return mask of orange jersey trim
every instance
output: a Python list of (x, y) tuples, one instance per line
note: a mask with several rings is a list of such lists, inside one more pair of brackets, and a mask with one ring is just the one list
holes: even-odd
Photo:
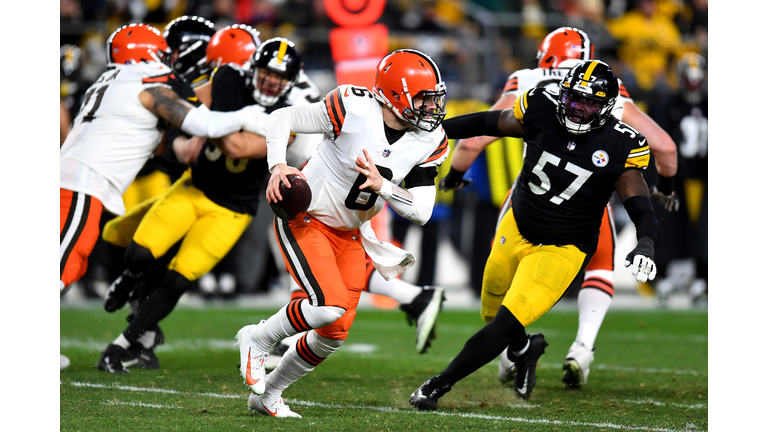
[(346, 115), (346, 110), (341, 100), (341, 96), (340, 89), (338, 88), (329, 93), (325, 98), (325, 103), (327, 112), (333, 126), (334, 138), (336, 138), (340, 135)]
[(503, 91), (505, 92), (518, 90), (518, 78), (515, 77), (507, 81), (506, 83)]
[(427, 163), (436, 160), (440, 158), (447, 152), (448, 148), (448, 142), (447, 135), (444, 135), (443, 139), (440, 144), (437, 148), (427, 160), (422, 163)]

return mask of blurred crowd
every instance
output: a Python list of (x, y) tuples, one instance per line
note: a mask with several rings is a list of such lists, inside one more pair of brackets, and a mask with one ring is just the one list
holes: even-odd
[[(489, 106), (498, 98), (507, 77), (516, 70), (533, 67), (532, 59), (543, 37), (559, 26), (573, 26), (584, 30), (596, 45), (595, 57), (610, 64), (636, 103), (672, 136), (678, 146), (679, 169), (675, 190), (682, 201), (681, 211), (671, 214), (657, 207), (663, 234), (657, 253), (662, 278), (642, 289), (664, 298), (675, 291), (689, 291), (697, 299), (706, 291), (707, 257), (707, 94), (706, 77), (708, 25), (707, 0), (389, 0), (379, 21), (390, 29), (390, 50), (409, 46), (427, 52), (435, 59), (448, 85), (449, 116)], [(162, 30), (168, 22), (182, 15), (197, 15), (209, 19), (219, 28), (235, 23), (248, 24), (259, 30), (263, 41), (278, 35), (294, 40), (303, 57), (305, 70), (324, 93), (336, 87), (327, 31), (336, 26), (326, 13), (324, 0), (60, 0), (62, 140), (79, 108), (83, 93), (106, 67), (106, 39), (117, 27), (130, 22), (147, 22)], [(437, 243), (447, 237), (471, 266), (470, 286), (478, 295), (499, 204), (493, 197), (493, 179), (481, 157), (468, 174), (475, 180), (471, 188), (455, 193), (441, 193), (433, 218), (422, 230), (422, 254), (417, 268), (419, 285), (434, 285)], [(233, 297), (239, 294), (265, 291), (279, 285), (281, 256), (275, 259), (269, 249), (251, 244), (264, 238), (262, 234), (244, 235), (240, 243), (210, 276), (198, 281), (207, 296)], [(89, 296), (101, 296), (99, 284), (110, 283), (109, 254), (97, 244), (81, 286)], [(403, 241), (411, 226), (392, 212), (392, 235)], [(261, 230), (272, 214), (265, 206), (254, 221), (254, 230)], [(620, 205), (615, 205), (620, 226), (629, 221), (621, 218)], [(655, 182), (653, 168), (646, 175), (649, 184)], [(248, 259), (233, 257), (250, 250)]]

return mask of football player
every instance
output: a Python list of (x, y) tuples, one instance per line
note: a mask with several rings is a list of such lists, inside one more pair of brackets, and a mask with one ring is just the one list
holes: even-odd
[[(392, 279), (414, 264), (413, 255), (390, 244), (376, 240), (369, 222), (387, 203), (399, 214), (422, 225), (430, 219), (436, 196), (435, 179), (438, 167), (449, 153), (447, 138), (440, 125), (445, 116), (446, 88), (436, 64), (429, 56), (417, 50), (405, 49), (390, 53), (378, 63), (373, 91), (350, 85), (341, 85), (332, 91), (319, 103), (277, 110), (271, 114), (267, 134), (269, 167), (271, 172), (266, 195), (269, 202), (280, 202), (279, 185), (288, 182), (286, 176), (293, 174), (306, 178), (312, 190), (312, 200), (308, 211), (289, 221), (275, 219), (276, 236), (290, 274), (308, 295), (308, 299), (292, 301), (268, 319), (239, 329), (236, 337), (240, 352), (240, 374), (253, 392), (248, 401), (249, 408), (264, 415), (279, 417), (302, 417), (284, 404), (282, 393), (288, 386), (311, 371), (341, 346), (354, 319), (360, 294), (366, 283), (365, 253), (370, 255), (378, 271), (387, 279)], [(286, 164), (286, 145), (291, 132), (324, 134), (323, 142), (302, 171)], [(276, 342), (303, 331), (307, 331), (285, 354), (277, 367), (266, 377), (265, 368), (267, 354)]]
[(511, 208), (503, 217), (497, 231), (484, 273), (480, 315), (487, 324), (467, 341), (463, 349), (441, 373), (427, 380), (410, 396), (409, 403), (420, 410), (435, 410), (439, 399), (459, 381), (495, 358), (507, 347), (510, 359), (515, 362), (514, 391), (519, 398), (529, 398), (536, 382), (536, 364), (548, 344), (541, 333), (526, 334), (525, 328), (547, 312), (564, 294), (571, 283), (589, 262), (597, 247), (603, 213), (613, 191), (617, 192), (637, 230), (638, 245), (626, 256), (625, 263), (639, 282), (655, 279), (654, 246), (657, 240), (658, 224), (651, 205), (650, 194), (641, 172), (649, 164), (650, 154), (647, 138), (610, 115), (620, 91), (618, 80), (605, 62), (590, 60), (573, 67), (563, 79), (556, 96), (541, 88), (530, 89), (516, 99), (513, 109), (488, 111), (460, 116), (444, 121), (444, 129), (450, 138), (466, 138), (485, 135), (522, 137), (526, 144), (524, 164), (513, 191)]
[[(591, 364), (594, 359), (594, 343), (614, 293), (613, 279), (615, 239), (616, 235), (612, 209), (609, 203), (604, 211), (597, 249), (585, 270), (578, 297), (579, 322), (576, 337), (563, 362), (563, 381), (571, 387), (579, 387), (586, 384)], [(541, 88), (556, 93), (558, 84), (573, 66), (581, 62), (593, 59), (594, 46), (586, 33), (576, 28), (562, 27), (552, 32), (543, 39), (535, 56), (536, 68), (518, 70), (509, 76), (501, 97), (490, 109), (497, 110), (512, 108), (516, 100), (527, 90), (534, 87)], [(674, 142), (664, 130), (636, 106), (619, 79), (619, 93), (612, 111), (613, 116), (634, 128), (647, 138), (651, 153), (655, 159), (655, 166), (661, 177), (653, 192), (667, 209), (672, 210), (679, 204), (673, 190), (673, 179), (677, 169), (677, 154)], [(470, 180), (461, 177), (483, 149), (498, 139), (494, 137), (477, 137), (458, 141), (452, 160), (450, 172), (439, 185), (444, 188), (457, 189), (469, 184)], [(503, 383), (509, 383), (513, 377), (514, 365), (505, 351), (500, 355), (499, 380)], [(511, 208), (511, 190), (499, 211), (497, 227), (505, 213)]]
[(162, 129), (158, 128), (158, 119), (196, 135), (218, 138), (240, 129), (255, 130), (263, 118), (258, 111), (246, 109), (230, 113), (214, 113), (203, 107), (197, 107), (184, 100), (183, 94), (193, 91), (161, 61), (168, 44), (158, 30), (146, 24), (134, 23), (119, 28), (109, 37), (107, 43), (109, 64), (107, 69), (86, 93), (81, 109), (60, 151), (60, 295), (64, 295), (68, 287), (83, 276), (87, 267), (87, 259), (99, 235), (99, 222), (103, 209), (120, 216), (125, 210), (121, 196), (161, 140)]
[[(180, 239), (180, 248), (168, 265), (164, 280), (144, 299), (140, 299), (138, 309), (126, 329), (103, 352), (97, 366), (99, 370), (115, 373), (122, 372), (136, 360), (131, 348), (138, 343), (144, 345), (138, 349), (152, 356), (152, 341), (140, 338), (172, 311), (183, 293), (201, 276), (207, 273), (226, 255), (248, 226), (256, 212), (261, 189), (268, 176), (266, 160), (267, 148), (263, 130), (258, 134), (247, 132), (233, 132), (219, 139), (206, 142), (193, 164), (165, 195), (155, 202), (141, 221), (126, 251), (127, 269), (116, 283), (115, 292), (131, 291), (141, 276)], [(212, 81), (212, 111), (238, 111), (244, 107), (257, 107), (268, 112), (289, 105), (288, 94), (297, 81), (302, 65), (301, 59), (292, 42), (282, 38), (275, 38), (260, 44), (247, 70), (232, 62), (216, 68)], [(307, 88), (319, 96), (316, 88), (307, 81)], [(308, 104), (307, 98), (299, 98), (294, 102)]]

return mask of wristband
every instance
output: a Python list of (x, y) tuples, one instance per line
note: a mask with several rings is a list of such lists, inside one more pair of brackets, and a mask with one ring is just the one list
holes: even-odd
[(463, 177), (466, 171), (459, 171), (451, 167), (444, 179), (445, 186), (450, 189), (456, 187), (460, 185), (463, 179)]
[(659, 175), (657, 183), (657, 187), (658, 191), (666, 195), (670, 195), (673, 191), (674, 181), (674, 177), (667, 177)]

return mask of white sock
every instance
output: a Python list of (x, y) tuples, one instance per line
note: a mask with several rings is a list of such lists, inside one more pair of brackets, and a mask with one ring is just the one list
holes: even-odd
[(524, 354), (526, 352), (530, 345), (530, 338), (528, 338), (527, 342), (524, 348), (519, 351), (513, 351), (513, 355), (518, 358)]
[(127, 350), (130, 346), (131, 344), (125, 337), (122, 333), (112, 342), (112, 344), (117, 345)]
[(156, 333), (155, 331), (150, 330), (141, 335), (137, 340), (144, 348), (150, 348), (154, 346)]
[(412, 302), (417, 295), (421, 293), (422, 288), (411, 284), (399, 279), (385, 280), (378, 271), (374, 271), (371, 276), (369, 283), (369, 292), (372, 294), (377, 294), (389, 297), (402, 304), (408, 304)]
[[(314, 365), (307, 362), (299, 353), (297, 348), (297, 344), (292, 344), (281, 360), (277, 367), (272, 372), (268, 374), (265, 382), (266, 386), (264, 396), (269, 397), (281, 397), (283, 390), (314, 369)], [(306, 333), (306, 346), (311, 352), (311, 356), (316, 359), (324, 360), (339, 348), (344, 341), (342, 340), (329, 339), (319, 335), (313, 330)]]
[(612, 301), (612, 297), (602, 290), (590, 288), (585, 288), (580, 290), (578, 297), (579, 321), (579, 325), (576, 337), (576, 341), (584, 344), (588, 349), (592, 350), (598, 333), (607, 311)]

